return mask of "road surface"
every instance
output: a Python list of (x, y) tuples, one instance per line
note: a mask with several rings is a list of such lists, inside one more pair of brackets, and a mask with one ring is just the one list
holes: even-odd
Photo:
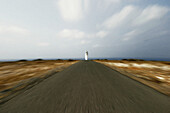
[(42, 82), (32, 88), (28, 90), (8, 101), (0, 106), (0, 113), (170, 113), (170, 98), (150, 88), (119, 73), (115, 71), (110, 68), (98, 63), (91, 61), (81, 61), (69, 67), (63, 71), (56, 74), (46, 79)]

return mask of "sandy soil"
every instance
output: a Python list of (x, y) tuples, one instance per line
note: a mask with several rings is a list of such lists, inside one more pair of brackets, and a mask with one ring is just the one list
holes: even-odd
[(35, 82), (39, 81), (39, 80), (47, 77), (47, 75), (49, 76), (50, 74), (58, 72), (73, 64), (78, 61), (59, 60), (43, 60), (39, 61), (27, 61), (9, 62), (0, 62), (0, 99), (7, 95), (12, 91), (24, 88), (35, 81)]
[(127, 61), (121, 60), (117, 61), (101, 60), (95, 60), (98, 62), (106, 65), (120, 72), (121, 73), (130, 77), (147, 85), (159, 91), (160, 92), (170, 96), (170, 62), (152, 61)]

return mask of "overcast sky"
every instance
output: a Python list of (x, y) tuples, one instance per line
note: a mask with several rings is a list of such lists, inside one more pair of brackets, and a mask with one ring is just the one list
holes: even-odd
[(90, 57), (135, 57), (170, 58), (170, 0), (0, 0), (0, 59), (46, 58), (79, 58), (84, 57), (85, 50), (88, 50)]

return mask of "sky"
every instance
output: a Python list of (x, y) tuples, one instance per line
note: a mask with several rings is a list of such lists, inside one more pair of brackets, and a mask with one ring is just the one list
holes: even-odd
[(127, 57), (138, 58), (136, 57), (145, 58), (170, 58), (170, 0), (0, 0), (0, 59), (17, 59), (52, 58), (84, 58), (85, 49), (89, 51), (89, 57), (104, 58)]

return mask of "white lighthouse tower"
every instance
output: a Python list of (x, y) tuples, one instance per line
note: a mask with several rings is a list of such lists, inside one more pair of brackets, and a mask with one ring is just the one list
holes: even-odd
[(88, 51), (86, 51), (85, 54), (85, 60), (88, 60)]

